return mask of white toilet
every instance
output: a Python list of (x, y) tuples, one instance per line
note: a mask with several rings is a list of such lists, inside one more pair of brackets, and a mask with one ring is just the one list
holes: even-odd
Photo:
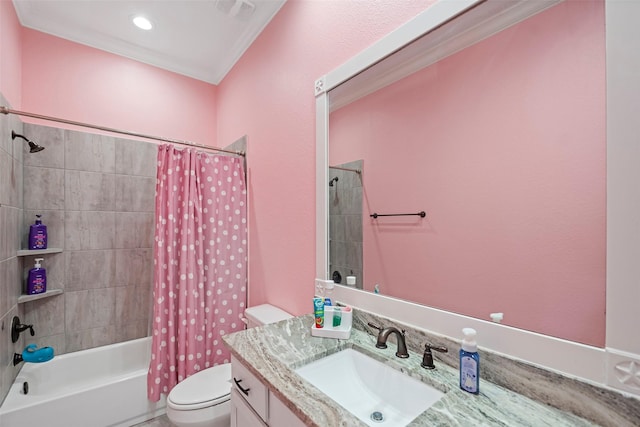
[[(170, 421), (178, 427), (230, 427), (231, 364), (227, 363), (209, 368), (192, 375), (174, 387), (170, 392), (167, 398), (167, 415)], [(248, 328), (277, 322), (293, 317), (288, 313), (270, 304), (265, 304), (245, 309), (245, 312)]]

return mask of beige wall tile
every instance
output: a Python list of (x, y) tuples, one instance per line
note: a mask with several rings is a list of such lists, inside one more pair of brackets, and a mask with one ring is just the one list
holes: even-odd
[(65, 243), (65, 220), (65, 212), (62, 210), (24, 210), (24, 214), (22, 223), (21, 244), (21, 248), (26, 249), (28, 248), (28, 241), (30, 226), (35, 223), (37, 213), (41, 216), (42, 223), (47, 226), (48, 248), (60, 248), (64, 249)]
[(69, 352), (78, 351), (95, 347), (112, 344), (119, 341), (117, 338), (117, 330), (115, 326), (109, 324), (109, 326), (87, 329), (76, 331), (67, 332), (66, 337), (66, 351)]
[(116, 210), (120, 212), (153, 212), (155, 208), (155, 178), (119, 175), (116, 175)]
[(67, 170), (65, 173), (65, 182), (64, 186), (65, 196), (65, 210), (92, 211), (113, 211), (115, 207), (115, 175), (109, 174), (90, 172)]
[(46, 209), (53, 210), (59, 210), (64, 209), (64, 170), (60, 169), (24, 166), (24, 209), (44, 210)]
[(153, 275), (153, 252), (151, 248), (144, 249), (116, 250), (116, 281), (117, 286), (130, 285), (150, 287)]
[(65, 211), (65, 250), (102, 249), (110, 249), (114, 247), (115, 237), (115, 212), (67, 211)]
[(157, 166), (157, 157), (158, 145), (154, 143), (139, 141), (135, 141), (117, 138), (115, 141), (115, 173), (118, 174), (151, 177), (155, 178)]
[(111, 173), (115, 173), (115, 138), (110, 136), (86, 133), (87, 132), (65, 130), (66, 138), (64, 149), (65, 157), (65, 168), (68, 170), (76, 170), (98, 172)]
[[(34, 325), (35, 338), (41, 338), (64, 333), (65, 329), (64, 315), (65, 295), (62, 294), (52, 297), (33, 301), (23, 304), (23, 315), (21, 319), (23, 323)], [(24, 332), (25, 340), (27, 343), (31, 338), (28, 332)]]
[(115, 275), (116, 263), (115, 251), (111, 249), (104, 250), (92, 250), (70, 251), (65, 251), (65, 289), (69, 291), (111, 287), (115, 285)]
[(37, 153), (29, 153), (29, 148), (27, 143), (23, 141), (23, 161), (26, 166), (33, 166), (63, 169), (65, 164), (64, 153), (64, 130), (57, 128), (31, 124), (25, 124), (23, 133), (25, 137), (42, 146), (46, 149)]
[(103, 288), (101, 289), (96, 289), (68, 292), (65, 293), (65, 327), (67, 332), (74, 332), (115, 325), (115, 312), (116, 304), (114, 288)]
[(115, 231), (115, 247), (119, 249), (150, 248), (153, 246), (154, 238), (154, 214), (151, 212), (116, 212), (115, 217), (116, 230)]

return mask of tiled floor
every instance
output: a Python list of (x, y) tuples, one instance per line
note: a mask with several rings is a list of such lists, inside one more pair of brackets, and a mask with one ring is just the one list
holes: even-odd
[(168, 419), (166, 415), (162, 415), (162, 416), (141, 423), (130, 427), (174, 427), (174, 426)]

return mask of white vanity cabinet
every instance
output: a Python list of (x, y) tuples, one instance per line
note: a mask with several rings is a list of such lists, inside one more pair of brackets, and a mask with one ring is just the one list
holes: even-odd
[(231, 427), (264, 427), (268, 425), (263, 421), (236, 389), (232, 389), (231, 394)]
[(232, 356), (231, 360), (232, 366), (231, 418), (231, 427), (302, 427), (306, 425), (254, 375), (240, 362)]

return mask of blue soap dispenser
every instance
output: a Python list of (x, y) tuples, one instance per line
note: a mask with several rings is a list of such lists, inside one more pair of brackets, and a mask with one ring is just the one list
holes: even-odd
[(36, 215), (36, 219), (35, 223), (30, 226), (29, 241), (29, 250), (46, 249), (47, 247), (47, 229), (46, 225), (42, 224), (41, 215)]
[(469, 328), (463, 328), (464, 339), (459, 353), (460, 361), (460, 388), (470, 393), (477, 394), (479, 393), (480, 366), (480, 358), (477, 351), (476, 334), (476, 330)]
[(41, 267), (41, 261), (43, 261), (43, 258), (36, 258), (34, 268), (30, 269), (29, 271), (27, 283), (27, 294), (30, 295), (38, 294), (46, 292), (46, 269)]

